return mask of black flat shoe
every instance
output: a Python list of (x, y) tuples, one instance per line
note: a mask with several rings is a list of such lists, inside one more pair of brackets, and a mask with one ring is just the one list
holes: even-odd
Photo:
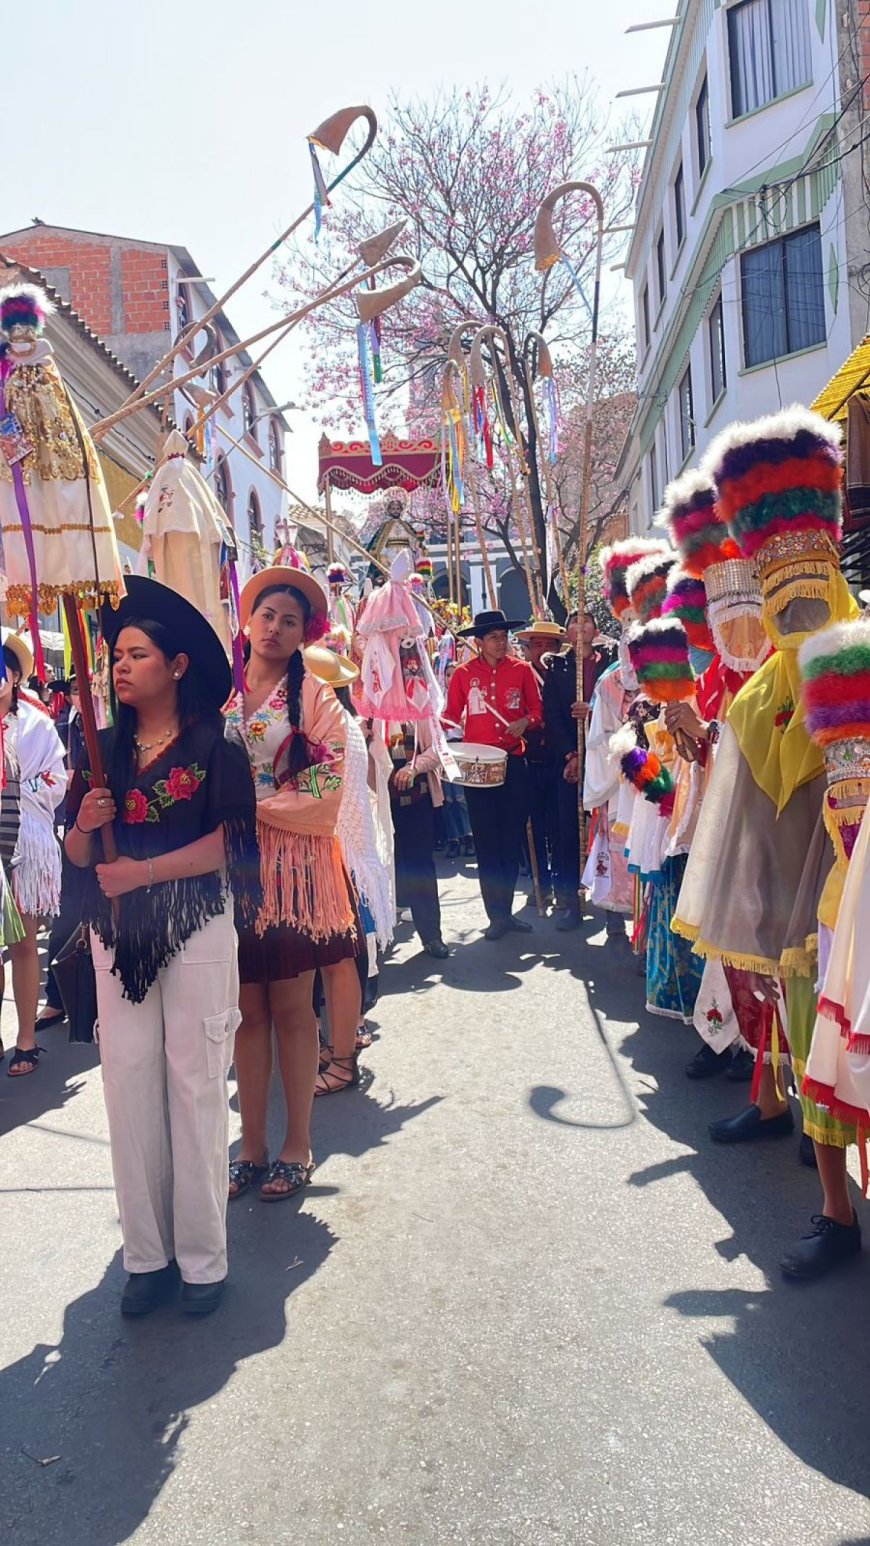
[(729, 1053), (727, 1049), (723, 1052), (717, 1054), (707, 1043), (703, 1043), (699, 1050), (687, 1064), (685, 1068), (686, 1077), (692, 1080), (703, 1080), (719, 1074), (727, 1068), (729, 1061)]
[(861, 1231), (854, 1209), (852, 1225), (844, 1225), (822, 1214), (811, 1216), (809, 1233), (800, 1238), (780, 1262), (781, 1272), (789, 1279), (807, 1281), (821, 1277), (843, 1262), (858, 1255), (861, 1250)]
[(755, 1054), (745, 1049), (740, 1049), (732, 1055), (730, 1065), (727, 1069), (725, 1077), (730, 1083), (746, 1083), (752, 1080), (755, 1068)]
[(525, 933), (529, 933), (533, 931), (532, 925), (513, 914), (508, 921), (507, 927), (516, 932)]
[(61, 1026), (65, 1023), (67, 1018), (66, 1013), (63, 1009), (58, 1010), (53, 1010), (52, 1013), (38, 1017), (35, 1022), (35, 1031), (37, 1034), (42, 1030)]
[(144, 1273), (131, 1273), (122, 1293), (120, 1309), (122, 1315), (130, 1317), (146, 1315), (155, 1310), (171, 1296), (175, 1289), (178, 1279), (178, 1270), (176, 1262), (171, 1260), (164, 1268)]
[(492, 922), (484, 931), (483, 937), (488, 940), (499, 940), (507, 933), (510, 926), (507, 921)]
[(759, 1107), (752, 1104), (735, 1116), (712, 1123), (709, 1128), (710, 1136), (714, 1142), (735, 1144), (759, 1139), (789, 1136), (794, 1131), (794, 1118), (790, 1108), (772, 1118), (763, 1119)]
[(432, 957), (438, 959), (444, 959), (448, 958), (450, 953), (448, 948), (441, 938), (438, 938), (428, 941), (424, 946), (425, 951)]
[(184, 1282), (182, 1286), (182, 1309), (185, 1314), (203, 1316), (215, 1312), (223, 1297), (227, 1279), (208, 1284), (192, 1284)]

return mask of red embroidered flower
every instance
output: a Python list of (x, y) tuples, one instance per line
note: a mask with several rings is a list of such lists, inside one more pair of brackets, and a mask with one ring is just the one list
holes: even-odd
[(142, 791), (134, 789), (128, 791), (125, 797), (123, 821), (127, 824), (138, 824), (146, 821), (148, 813), (148, 799)]
[(165, 780), (166, 789), (173, 800), (191, 800), (198, 789), (202, 780), (192, 768), (173, 768)]

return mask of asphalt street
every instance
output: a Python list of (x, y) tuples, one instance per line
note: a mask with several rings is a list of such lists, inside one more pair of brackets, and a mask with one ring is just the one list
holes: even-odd
[[(707, 1122), (739, 1106), (746, 1087), (688, 1084), (681, 1070), (696, 1045), (692, 1031), (644, 1015), (642, 982), (627, 942), (607, 940), (600, 920), (567, 937), (530, 912), (535, 932), (486, 943), (473, 869), (443, 868), (444, 935), (457, 949), (446, 963), (425, 957), (405, 924), (386, 970), (363, 1087), (316, 1104), (317, 1173), (301, 1203), (265, 1207), (251, 1193), (230, 1208), (231, 1285), (219, 1313), (197, 1324), (169, 1306), (140, 1324), (119, 1318), (120, 1244), (96, 1054), (47, 1032), (48, 1055), (34, 1077), (13, 1084), (0, 1065), (0, 1540), (10, 1546), (327, 1546), (384, 1541), (422, 1546), (628, 1546), (858, 1546), (870, 1542), (869, 1261), (809, 1289), (779, 1281), (777, 1257), (818, 1204), (816, 1177), (798, 1164), (797, 1136), (757, 1150), (719, 1151), (706, 1140)], [(15, 1034), (7, 1001), (2, 1026), (7, 1047)]]

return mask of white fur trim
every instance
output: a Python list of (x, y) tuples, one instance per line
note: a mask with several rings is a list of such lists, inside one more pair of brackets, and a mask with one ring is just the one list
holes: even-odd
[(630, 538), (621, 540), (600, 549), (598, 557), (602, 573), (606, 573), (606, 565), (613, 557), (618, 558), (627, 554), (634, 554), (636, 559), (655, 553), (663, 553), (669, 551), (668, 543), (662, 539), (652, 538)]
[(625, 583), (629, 599), (633, 601), (635, 588), (645, 579), (650, 577), (666, 563), (670, 566), (676, 562), (676, 552), (663, 544), (661, 549), (654, 553), (640, 559), (630, 566), (625, 573)]
[(0, 289), (0, 308), (7, 300), (23, 296), (33, 304), (48, 318), (54, 314), (56, 308), (44, 290), (39, 286), (33, 284), (19, 283), (13, 283)]
[(698, 468), (693, 468), (670, 482), (665, 488), (662, 508), (655, 519), (655, 524), (668, 525), (670, 521), (672, 512), (676, 509), (682, 514), (695, 505), (700, 496), (716, 495), (715, 485), (708, 473), (703, 472)]
[(802, 671), (812, 662), (825, 657), (832, 657), (855, 645), (870, 647), (870, 621), (857, 620), (837, 624), (811, 636), (801, 647), (798, 654), (799, 665)]
[(618, 760), (636, 747), (638, 743), (634, 727), (631, 723), (627, 722), (609, 738), (609, 755), (612, 760)]

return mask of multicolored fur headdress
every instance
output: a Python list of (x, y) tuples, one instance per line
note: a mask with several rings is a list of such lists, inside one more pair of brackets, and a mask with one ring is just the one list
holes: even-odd
[(343, 587), (352, 584), (352, 578), (349, 572), (343, 563), (339, 562), (334, 562), (329, 564), (327, 571), (327, 580), (330, 587)]
[(660, 616), (645, 624), (635, 624), (628, 636), (628, 651), (639, 687), (649, 699), (660, 704), (690, 699), (694, 692), (694, 679), (690, 659), (687, 633), (682, 623), (674, 616)]
[(693, 468), (666, 487), (662, 512), (686, 573), (702, 579), (710, 566), (739, 556), (739, 551), (719, 509), (716, 488), (709, 476)]
[(669, 816), (673, 811), (675, 792), (673, 779), (668, 769), (653, 750), (637, 742), (633, 726), (627, 723), (609, 739), (611, 757), (618, 759), (623, 777), (648, 801), (659, 806), (662, 815)]
[[(776, 588), (793, 579), (798, 581), (807, 560), (838, 566), (841, 511), (841, 429), (798, 404), (788, 409), (753, 422), (732, 425), (714, 440), (702, 463), (702, 471), (715, 482), (719, 495), (720, 509), (744, 557), (757, 562), (763, 593), (767, 592), (774, 574)], [(804, 589), (793, 594), (813, 595), (815, 591)]]
[(842, 842), (845, 858), (850, 856), (870, 790), (870, 621), (860, 620), (828, 627), (807, 640), (799, 651), (798, 660), (800, 666), (806, 726), (813, 740), (824, 750), (828, 786), (823, 818), (839, 855)]
[(635, 562), (644, 557), (668, 551), (667, 544), (660, 539), (629, 538), (601, 549), (599, 556), (604, 597), (611, 610), (620, 620), (631, 607), (626, 582), (626, 572)]
[(707, 615), (707, 594), (704, 582), (686, 571), (682, 564), (673, 566), (667, 580), (667, 594), (662, 607), (662, 619), (673, 618), (679, 620), (685, 631), (689, 645), (698, 650), (713, 654), (716, 648)]
[(645, 623), (660, 615), (667, 591), (667, 578), (677, 558), (674, 551), (661, 544), (658, 550), (632, 563), (625, 574), (624, 581), (627, 591), (630, 605), (641, 623)]
[(26, 284), (14, 284), (0, 290), (0, 326), (8, 336), (13, 327), (19, 326), (32, 329), (38, 334), (42, 333), (45, 319), (53, 314), (54, 307), (43, 290), (37, 286)]

